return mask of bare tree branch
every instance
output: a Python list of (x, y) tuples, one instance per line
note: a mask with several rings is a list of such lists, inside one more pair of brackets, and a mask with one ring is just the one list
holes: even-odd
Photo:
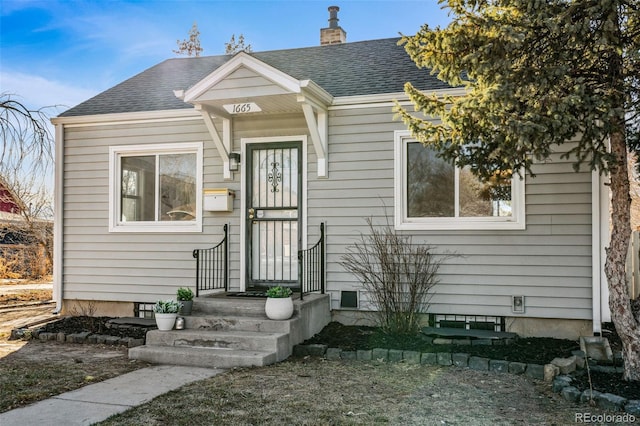
[(15, 99), (14, 95), (3, 93), (0, 97), (0, 136), (3, 142), (0, 152), (0, 217), (2, 221), (0, 228), (0, 241), (4, 241), (7, 235), (11, 236), (9, 243), (25, 246), (20, 251), (15, 247), (4, 247), (16, 256), (20, 253), (29, 260), (21, 259), (13, 263), (23, 268), (21, 276), (40, 276), (43, 272), (43, 268), (34, 266), (44, 259), (44, 264), (50, 268), (52, 260), (52, 250), (51, 245), (52, 235), (53, 202), (52, 198), (51, 175), (53, 167), (53, 156), (54, 140), (48, 123), (49, 113), (55, 107), (47, 107), (34, 110), (29, 108), (23, 103)]

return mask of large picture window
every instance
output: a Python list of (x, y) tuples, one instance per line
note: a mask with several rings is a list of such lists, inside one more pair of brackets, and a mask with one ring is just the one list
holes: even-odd
[(408, 132), (395, 132), (395, 224), (398, 229), (524, 229), (524, 180), (516, 176), (497, 175), (485, 182), (480, 181), (468, 168), (459, 168), (437, 157), (436, 152), (411, 138)]
[(111, 147), (111, 231), (160, 232), (196, 232), (201, 230), (202, 156), (202, 144), (170, 144), (146, 146)]

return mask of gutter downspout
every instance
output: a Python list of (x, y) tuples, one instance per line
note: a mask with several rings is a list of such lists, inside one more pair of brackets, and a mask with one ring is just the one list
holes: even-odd
[(600, 245), (601, 243), (600, 252), (601, 265), (600, 278), (600, 292), (601, 296), (600, 313), (602, 323), (612, 322), (611, 311), (609, 305), (609, 292), (608, 279), (605, 272), (604, 266), (606, 259), (606, 247), (610, 246), (611, 236), (611, 195), (609, 182), (601, 176), (600, 181)]
[(592, 195), (592, 271), (592, 326), (594, 335), (600, 335), (602, 322), (601, 313), (601, 288), (600, 283), (601, 273), (603, 266), (601, 263), (601, 249), (602, 245), (600, 227), (600, 206), (601, 202), (600, 195), (600, 176), (597, 170), (592, 171), (592, 183), (591, 187)]
[(604, 269), (604, 264), (606, 260), (606, 252), (605, 248), (609, 243), (610, 239), (609, 218), (610, 213), (609, 208), (610, 203), (609, 188), (606, 183), (606, 177), (601, 176), (597, 170), (592, 172), (592, 288), (592, 320), (593, 331), (594, 335), (601, 335), (602, 329), (602, 323), (611, 322), (611, 315), (608, 303), (609, 296), (608, 281)]
[(55, 124), (55, 131), (54, 195), (54, 244), (53, 249), (54, 253), (53, 266), (53, 298), (56, 303), (56, 308), (55, 313), (58, 314), (62, 309), (64, 284), (63, 286), (63, 247), (64, 237), (63, 233), (64, 229), (63, 223), (64, 193), (64, 124)]

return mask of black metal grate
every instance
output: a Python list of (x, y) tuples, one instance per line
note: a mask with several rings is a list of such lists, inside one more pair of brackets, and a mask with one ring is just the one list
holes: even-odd
[(134, 302), (134, 316), (138, 318), (151, 319), (155, 318), (153, 310), (155, 303)]
[(324, 266), (325, 262), (325, 223), (320, 223), (320, 239), (314, 246), (308, 249), (299, 251), (298, 254), (299, 268), (298, 268), (301, 299), (303, 299), (305, 293), (320, 291), (323, 295), (325, 292)]
[(224, 237), (216, 246), (206, 249), (197, 249), (193, 250), (193, 256), (196, 260), (196, 297), (199, 296), (200, 291), (205, 290), (215, 290), (219, 289), (228, 290), (228, 226), (226, 223), (223, 228), (224, 233)]
[(340, 308), (358, 308), (358, 291), (341, 291), (341, 295)]
[(437, 328), (457, 328), (471, 330), (489, 330), (497, 332), (505, 331), (505, 317), (493, 316), (464, 315), (446, 314), (430, 314), (430, 325)]

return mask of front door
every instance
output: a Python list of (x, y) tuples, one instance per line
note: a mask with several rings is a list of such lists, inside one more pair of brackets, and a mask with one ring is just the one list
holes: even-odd
[(247, 163), (246, 219), (247, 241), (246, 281), (248, 289), (262, 288), (276, 285), (297, 286), (298, 276), (297, 252), (301, 245), (302, 155), (300, 143), (272, 143), (248, 144), (246, 153)]

